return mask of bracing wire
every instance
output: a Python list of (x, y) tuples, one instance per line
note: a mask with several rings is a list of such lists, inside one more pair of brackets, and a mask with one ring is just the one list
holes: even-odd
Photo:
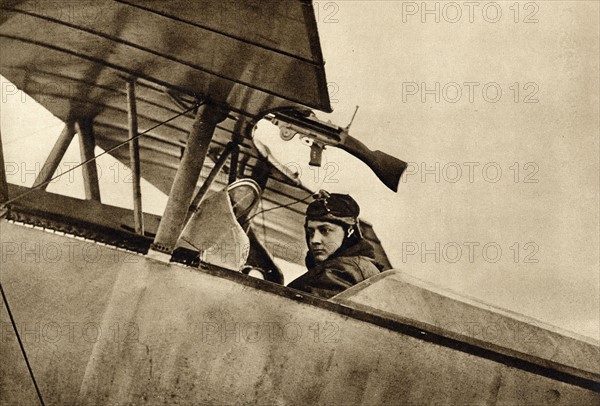
[(30, 375), (37, 394), (39, 400), (41, 405), (46, 406), (44, 401), (40, 390), (36, 380), (24, 347), (15, 321), (6, 296), (1, 283), (0, 284), (0, 292), (6, 308), (8, 314), (20, 348), (23, 357)]
[(257, 212), (247, 219), (245, 223), (249, 223), (252, 219), (258, 215), (274, 210), (291, 206), (295, 204), (301, 203), (306, 201), (314, 195), (312, 192), (302, 199), (296, 199), (292, 202), (287, 204), (279, 205), (276, 206), (271, 208), (262, 210)]

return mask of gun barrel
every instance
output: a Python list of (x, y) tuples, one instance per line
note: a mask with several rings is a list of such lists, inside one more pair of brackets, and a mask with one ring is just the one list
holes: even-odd
[(307, 135), (311, 134), (332, 145), (343, 141), (343, 129), (331, 123), (325, 122), (318, 119), (314, 116), (303, 116), (298, 114), (279, 112), (274, 114), (274, 118), (266, 118), (275, 123), (280, 122), (284, 122), (293, 127), (296, 131)]

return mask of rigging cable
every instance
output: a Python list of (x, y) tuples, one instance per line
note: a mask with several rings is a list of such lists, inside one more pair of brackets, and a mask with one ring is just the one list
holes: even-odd
[[(266, 244), (267, 242), (267, 237), (264, 213), (269, 211), (287, 207), (298, 203), (305, 202), (308, 198), (316, 196), (312, 193), (302, 199), (295, 199), (296, 201), (286, 204), (282, 205), (278, 205), (269, 209), (264, 209), (263, 203), (264, 199), (261, 199), (260, 202), (261, 208), (262, 210), (256, 213), (245, 221), (244, 224), (248, 224), (252, 219), (258, 215), (261, 215), (262, 225), (263, 243)], [(319, 190), (323, 187), (325, 180), (325, 176), (323, 180), (315, 190)]]
[(28, 359), (21, 339), (14, 319), (8, 303), (8, 300), (0, 282), (0, 292), (2, 296), (4, 302), (14, 331), (21, 351), (23, 357), (32, 380), (34, 386), (39, 400), (41, 405), (45, 406), (45, 403), (43, 399), (42, 395), (35, 378), (30, 364)]
[(247, 219), (244, 223), (249, 223), (252, 219), (258, 215), (274, 210), (291, 206), (292, 205), (304, 202), (314, 195), (312, 192), (302, 199), (293, 199), (296, 200), (292, 202), (287, 204), (279, 205), (276, 206), (271, 208), (262, 210), (256, 213)]
[(265, 223), (264, 206), (264, 200), (262, 199), (260, 201), (261, 211), (262, 231), (263, 237), (263, 241), (266, 245), (267, 239), (266, 227)]
[[(305, 202), (311, 197), (315, 196), (315, 192), (312, 192), (305, 197), (301, 199), (291, 198), (296, 200), (290, 203), (281, 205), (277, 205), (274, 207), (268, 209), (262, 210), (256, 213), (247, 219), (244, 223), (246, 224), (250, 222), (253, 218), (260, 214), (270, 211), (282, 208), (288, 207), (295, 204)], [(315, 190), (321, 190), (325, 182), (326, 177), (325, 176), (319, 185)], [(261, 199), (261, 208), (262, 204), (263, 199)], [(263, 223), (264, 221), (264, 214), (263, 216)]]

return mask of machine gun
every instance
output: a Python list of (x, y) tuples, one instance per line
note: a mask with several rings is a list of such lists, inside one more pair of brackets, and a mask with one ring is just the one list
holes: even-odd
[(320, 121), (313, 112), (309, 110), (300, 112), (295, 110), (275, 113), (264, 117), (279, 127), (281, 138), (286, 141), (291, 140), (296, 134), (300, 134), (300, 139), (311, 147), (309, 166), (321, 166), (323, 148), (327, 146), (334, 146), (342, 149), (353, 155), (369, 166), (378, 178), (390, 189), (397, 193), (400, 177), (407, 166), (406, 162), (378, 150), (372, 151), (360, 141), (348, 134), (350, 123), (347, 127), (343, 128), (328, 122)]

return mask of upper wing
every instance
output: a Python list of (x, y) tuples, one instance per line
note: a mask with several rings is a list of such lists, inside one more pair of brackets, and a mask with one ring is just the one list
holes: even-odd
[[(298, 181), (274, 168), (256, 148), (249, 131), (257, 119), (267, 112), (282, 108), (308, 107), (331, 112), (322, 57), (312, 5), (306, 1), (267, 2), (261, 1), (126, 1), (74, 2), (2, 1), (0, 23), (0, 73), (63, 121), (85, 119), (93, 121), (96, 145), (106, 150), (128, 138), (127, 106), (125, 82), (130, 76), (137, 79), (136, 94), (139, 131), (144, 131), (174, 117), (197, 98), (205, 98), (231, 108), (231, 115), (217, 127), (211, 143), (212, 157), (216, 157), (234, 135), (240, 143), (239, 176), (253, 176), (266, 162), (268, 179), (263, 196), (263, 210), (305, 199), (310, 193)], [(169, 193), (193, 120), (191, 111), (140, 136), (141, 175), (165, 193)], [(303, 265), (305, 249), (303, 219), (306, 203), (301, 202), (254, 217), (256, 235), (276, 257)], [(128, 149), (124, 147), (110, 153), (123, 163), (129, 165)], [(227, 174), (217, 177), (211, 188), (217, 191), (227, 184)], [(214, 163), (206, 158), (199, 184), (205, 179)], [(373, 233), (367, 232), (377, 247), (381, 247)], [(382, 249), (377, 250), (383, 254), (381, 262), (389, 264)]]

